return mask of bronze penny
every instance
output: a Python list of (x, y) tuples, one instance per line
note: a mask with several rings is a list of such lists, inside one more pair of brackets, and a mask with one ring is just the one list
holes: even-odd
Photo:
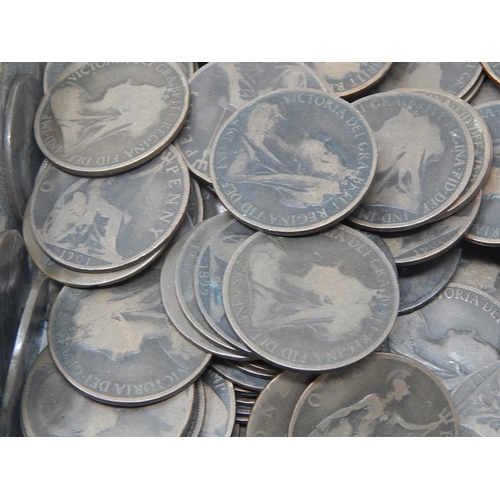
[(474, 148), (474, 161), (471, 176), (463, 192), (457, 200), (444, 212), (443, 216), (447, 216), (455, 212), (466, 205), (477, 193), (485, 183), (489, 174), (493, 155), (493, 146), (490, 134), (486, 123), (479, 113), (471, 105), (456, 97), (450, 94), (438, 91), (431, 91), (424, 89), (409, 89), (410, 91), (422, 94), (435, 99), (446, 105), (458, 114), (465, 124), (471, 135)]
[(269, 384), (269, 379), (264, 379), (264, 378), (252, 375), (244, 371), (239, 369), (239, 367), (231, 363), (224, 361), (212, 361), (210, 367), (224, 378), (236, 385), (253, 391), (260, 391)]
[(481, 200), (481, 204), (478, 215), (466, 237), (471, 241), (483, 245), (496, 246), (500, 246), (500, 220), (499, 216), (500, 202), (500, 102), (496, 101), (481, 105), (476, 108), (486, 122), (493, 141), (493, 158), (491, 171), (484, 186)]
[(471, 89), (461, 98), (465, 101), (469, 103), (476, 97), (480, 90), (484, 81), (486, 80), (485, 73), (483, 70)]
[(304, 89), (309, 88), (326, 91), (326, 86), (316, 74), (303, 63), (243, 62), (238, 63), (222, 62), (214, 62), (206, 65), (194, 74), (189, 81), (191, 96), (191, 105), (188, 120), (176, 139), (176, 144), (182, 153), (191, 171), (205, 182), (212, 183), (208, 160), (215, 145), (216, 134), (232, 113), (257, 97), (279, 89)]
[(329, 91), (340, 97), (350, 97), (358, 94), (366, 90), (383, 78), (393, 64), (389, 62), (310, 62), (306, 64), (312, 68), (328, 85)]
[(235, 217), (251, 227), (275, 234), (288, 235), (306, 234), (319, 231), (343, 219), (355, 209), (367, 191), (375, 173), (377, 153), (372, 132), (361, 114), (352, 105), (333, 95), (313, 90), (295, 91), (291, 90), (274, 92), (256, 99), (232, 115), (220, 131), (211, 159), (211, 175), (214, 187), (221, 201)]
[(60, 436), (69, 437), (179, 437), (186, 434), (192, 413), (194, 397), (194, 389), (192, 384), (176, 395), (164, 401), (145, 406), (133, 408), (123, 408), (99, 403), (85, 396), (71, 386), (59, 371), (51, 357), (49, 350), (45, 349), (36, 360), (27, 378), (22, 399), (22, 415), (25, 434), (31, 437), (41, 436), (52, 437)]
[(353, 365), (321, 375), (309, 385), (300, 398), (291, 419), (289, 431), (289, 436), (330, 437), (340, 436), (351, 437), (380, 436), (391, 437), (452, 437), (458, 435), (458, 417), (451, 398), (439, 379), (422, 365), (402, 356), (383, 353), (375, 353), (365, 359)]
[(382, 231), (393, 231), (418, 227), (437, 217), (454, 203), (462, 193), (471, 176), (474, 158), (474, 149), (471, 136), (461, 118), (452, 110), (438, 101), (415, 93), (394, 91), (358, 99), (354, 104), (367, 120), (375, 135), (378, 152), (377, 171), (373, 182), (361, 205), (350, 217), (351, 222), (364, 228)]
[(498, 402), (500, 398), (499, 388), (500, 384), (500, 360), (479, 368), (468, 375), (455, 389), (452, 394), (453, 401), (456, 406), (458, 415), (460, 436), (465, 437), (498, 437), (500, 433), (500, 414)]
[(389, 248), (397, 265), (403, 265), (408, 266), (425, 262), (442, 254), (460, 241), (470, 228), (479, 211), (481, 204), (481, 191), (472, 202), (455, 214), (441, 220), (410, 230), (398, 233), (384, 234), (383, 241)]
[(203, 423), (206, 407), (206, 403), (205, 392), (203, 384), (199, 377), (194, 384), (195, 393), (194, 397), (193, 412), (192, 411), (189, 427), (187, 431), (186, 436), (191, 437), (197, 437), (201, 429)]
[(185, 214), (189, 195), (189, 172), (177, 150), (171, 145), (167, 150), (145, 164), (124, 175), (101, 178), (79, 177), (57, 169), (48, 161), (37, 180), (32, 199), (30, 216), (35, 236), (39, 244), (50, 257), (59, 263), (74, 270), (89, 272), (111, 271), (126, 267), (151, 254), (163, 246), (179, 227)]
[(445, 91), (458, 97), (462, 97), (468, 93), (482, 73), (481, 63), (475, 62), (397, 62), (392, 64), (390, 70), (376, 87), (369, 90), (372, 92), (384, 92), (396, 89), (411, 87), (420, 87)]
[(64, 77), (65, 73), (71, 65), (81, 65), (85, 63), (65, 62), (47, 62), (45, 66), (44, 74), (43, 79), (43, 90), (46, 95), (50, 90), (54, 84), (59, 78)]
[(189, 101), (189, 91), (186, 76), (176, 63), (120, 63), (92, 62), (79, 66), (55, 84), (41, 102), (35, 120), (35, 135), (38, 145), (47, 158), (63, 169), (75, 174), (92, 176), (116, 174), (142, 164), (163, 150), (173, 139), (184, 123), (187, 116)]
[(94, 273), (82, 272), (70, 269), (53, 260), (43, 249), (38, 243), (33, 233), (30, 218), (30, 201), (29, 199), (23, 222), (23, 236), (27, 250), (36, 267), (51, 279), (63, 284), (79, 288), (89, 288), (99, 286), (105, 286), (117, 283), (133, 276), (144, 269), (162, 254), (165, 249), (165, 246), (160, 247), (157, 251), (145, 258), (140, 260), (128, 267), (114, 271)]
[(390, 332), (396, 318), (399, 302), (399, 292), (396, 275), (391, 264), (379, 247), (360, 232), (338, 224), (334, 229), (308, 237), (287, 238), (258, 233), (246, 240), (234, 254), (227, 268), (223, 284), (223, 299), (227, 315), (234, 329), (249, 348), (261, 358), (282, 368), (303, 371), (322, 371), (334, 369), (357, 361), (376, 349)]
[(500, 302), (485, 292), (466, 285), (450, 282), (439, 294), (436, 298), (417, 311), (398, 317), (389, 338), (389, 346), (391, 351), (411, 358), (425, 366), (442, 379), (447, 389), (451, 391), (465, 376), (483, 365), (500, 359)]
[(90, 397), (109, 404), (128, 406), (147, 404), (165, 399), (181, 391), (195, 380), (209, 363), (211, 356), (198, 348), (185, 339), (170, 321), (163, 307), (160, 290), (160, 262), (125, 283), (101, 289), (86, 290), (64, 287), (52, 308), (48, 328), (48, 341), (55, 363), (70, 383)]

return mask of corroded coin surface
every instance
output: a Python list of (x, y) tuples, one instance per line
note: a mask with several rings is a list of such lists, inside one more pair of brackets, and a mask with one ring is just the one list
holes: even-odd
[(92, 62), (81, 65), (54, 84), (39, 106), (35, 121), (35, 137), (42, 152), (59, 167), (73, 173), (90, 176), (115, 174), (139, 165), (156, 155), (171, 142), (184, 123), (189, 108), (189, 91), (186, 76), (176, 63), (105, 63)]
[(211, 177), (218, 196), (235, 217), (250, 226), (270, 233), (286, 235), (311, 233), (327, 227), (341, 220), (354, 210), (367, 191), (375, 173), (377, 153), (373, 134), (361, 114), (343, 99), (320, 91), (305, 90), (301, 91), (279, 91), (256, 99), (233, 115), (219, 132), (211, 159)]
[(241, 245), (229, 263), (223, 282), (223, 298), (228, 318), (241, 339), (260, 357), (283, 368), (307, 371), (319, 371), (330, 370), (357, 361), (377, 348), (389, 333), (397, 315), (399, 294), (396, 275), (391, 264), (379, 247), (358, 231), (338, 224), (334, 229), (312, 236), (292, 239), (257, 233)]
[(458, 435), (458, 420), (455, 408), (450, 396), (438, 378), (420, 364), (402, 356), (382, 353), (375, 353), (360, 362), (333, 372), (320, 375), (303, 393), (296, 407), (291, 420), (289, 435), (294, 436), (325, 437), (343, 436), (348, 437), (381, 436), (418, 437), (452, 437)]
[(55, 363), (64, 375), (75, 387), (96, 400), (117, 405), (136, 406), (161, 400), (180, 392), (197, 378), (206, 367), (211, 357), (186, 340), (171, 323), (162, 305), (160, 290), (160, 261), (140, 275), (122, 284), (100, 289), (86, 290), (64, 287), (52, 308), (48, 331), (48, 341)]
[(457, 96), (462, 97), (469, 92), (481, 74), (482, 70), (481, 64), (477, 62), (397, 62), (392, 65), (388, 73), (377, 86), (373, 91), (382, 92), (397, 89), (411, 87), (420, 87), (441, 90)]
[(437, 298), (415, 312), (398, 317), (389, 338), (390, 351), (409, 357), (422, 364), (439, 376), (450, 391), (467, 375), (481, 366), (500, 359), (500, 302), (488, 294), (472, 287), (451, 282), (438, 294)]
[(189, 423), (193, 406), (194, 390), (192, 385), (181, 392), (165, 401), (137, 408), (121, 408), (97, 402), (85, 396), (71, 386), (59, 371), (52, 359), (48, 349), (44, 349), (35, 362), (29, 373), (24, 389), (22, 403), (22, 419), (26, 436), (70, 437), (179, 437), (184, 435)]
[(165, 244), (179, 226), (185, 214), (189, 195), (189, 172), (177, 150), (171, 145), (167, 150), (142, 166), (127, 174), (97, 179), (77, 176), (61, 171), (48, 162), (37, 179), (31, 204), (31, 221), (36, 239), (47, 254), (61, 264), (76, 270), (89, 272), (110, 271), (126, 267), (147, 256)]
[(387, 72), (390, 68), (392, 63), (388, 62), (312, 62), (307, 64), (327, 83), (330, 91), (340, 97), (352, 96), (357, 94), (366, 90), (380, 80)]
[(190, 114), (186, 123), (176, 139), (176, 143), (186, 160), (191, 171), (205, 181), (210, 183), (209, 159), (215, 144), (215, 138), (220, 128), (234, 112), (244, 106), (250, 101), (262, 95), (281, 89), (304, 89), (309, 88), (326, 91), (326, 86), (316, 74), (303, 63), (297, 62), (284, 63), (266, 62), (215, 62), (204, 65), (189, 81), (191, 96)]
[(493, 154), (492, 167), (488, 178), (483, 189), (479, 213), (466, 237), (472, 242), (484, 245), (500, 246), (500, 139), (500, 101), (495, 101), (481, 105), (476, 108), (486, 122), (493, 141)]
[(368, 229), (392, 231), (417, 227), (435, 218), (454, 203), (462, 193), (471, 176), (474, 158), (474, 148), (470, 134), (460, 117), (452, 110), (440, 102), (421, 95), (395, 91), (366, 97), (355, 102), (354, 106), (364, 115), (375, 135), (378, 152), (377, 171), (373, 182), (361, 205), (350, 218), (353, 223)]
[(483, 436), (488, 437), (500, 437), (500, 413), (499, 409), (500, 403), (500, 361), (495, 362), (481, 367), (468, 375), (452, 393), (453, 402), (456, 406), (460, 425), (460, 436), (467, 437)]

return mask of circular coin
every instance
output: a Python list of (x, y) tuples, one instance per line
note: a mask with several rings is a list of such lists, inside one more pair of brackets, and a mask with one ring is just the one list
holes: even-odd
[(311, 236), (292, 239), (257, 233), (241, 245), (230, 261), (223, 281), (223, 298), (228, 318), (241, 339), (260, 357), (282, 368), (306, 371), (322, 371), (334, 369), (354, 362), (366, 356), (381, 344), (392, 328), (398, 311), (399, 297), (397, 277), (390, 262), (376, 244), (358, 231), (338, 224), (334, 229)]
[(211, 356), (193, 345), (182, 336), (170, 321), (162, 305), (160, 290), (160, 268), (163, 263), (157, 263), (145, 272), (122, 284), (100, 289), (85, 290), (64, 287), (52, 308), (48, 328), (48, 341), (55, 363), (70, 383), (90, 397), (109, 404), (128, 406), (147, 404), (167, 398), (181, 391), (195, 380), (209, 363)]
[(317, 232), (343, 219), (355, 209), (367, 191), (374, 176), (377, 154), (373, 135), (362, 115), (347, 102), (333, 95), (313, 90), (293, 91), (274, 92), (256, 99), (232, 115), (220, 131), (211, 159), (211, 175), (215, 190), (223, 203), (234, 216), (250, 226), (274, 234), (293, 235)]
[(463, 191), (471, 176), (474, 158), (474, 149), (471, 136), (460, 117), (452, 110), (438, 101), (416, 93), (396, 91), (362, 98), (353, 104), (359, 110), (369, 123), (375, 135), (378, 152), (377, 171), (373, 182), (361, 205), (349, 218), (355, 224), (368, 229), (384, 231), (402, 230), (420, 226), (436, 218), (456, 201)]
[(179, 437), (185, 435), (190, 421), (194, 398), (194, 390), (192, 385), (165, 401), (137, 408), (121, 408), (96, 402), (73, 388), (61, 374), (52, 359), (48, 349), (44, 349), (35, 362), (29, 373), (25, 386), (22, 399), (22, 416), (25, 435), (33, 437), (39, 436), (54, 437), (58, 436), (73, 437)]
[(481, 62), (481, 64), (488, 75), (495, 83), (500, 84), (500, 63), (498, 62)]
[(333, 372), (323, 374), (310, 384), (299, 399), (290, 422), (289, 435), (316, 437), (352, 436), (451, 437), (458, 435), (458, 417), (450, 396), (438, 378), (420, 364), (402, 356), (383, 353), (375, 353), (360, 362)]
[(176, 63), (122, 63), (92, 62), (79, 66), (55, 84), (41, 102), (35, 120), (35, 137), (42, 152), (59, 167), (72, 173), (91, 176), (116, 174), (142, 164), (157, 154), (171, 142), (184, 123), (189, 108), (189, 91), (186, 76)]
[(441, 291), (437, 297), (422, 308), (412, 313), (398, 317), (389, 337), (389, 346), (391, 351), (411, 358), (424, 365), (442, 379), (445, 386), (451, 391), (465, 376), (483, 365), (500, 359), (500, 302), (488, 294), (472, 287), (451, 282)]
[(180, 225), (185, 214), (189, 195), (189, 172), (177, 150), (171, 145), (167, 150), (142, 166), (127, 174), (96, 179), (76, 176), (57, 169), (47, 161), (37, 180), (32, 198), (30, 217), (36, 239), (45, 252), (57, 262), (74, 270), (89, 272), (112, 271), (129, 266), (164, 246)]

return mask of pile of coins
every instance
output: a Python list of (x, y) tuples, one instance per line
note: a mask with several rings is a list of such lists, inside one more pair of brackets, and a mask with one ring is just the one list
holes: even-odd
[(27, 436), (430, 436), (497, 435), (499, 415), (497, 365), (500, 355), (500, 284), (483, 276), (500, 274), (494, 247), (500, 245), (495, 199), (500, 198), (495, 148), (500, 139), (500, 80), (494, 63), (208, 63), (199, 69), (190, 63), (66, 63), (64, 67), (46, 64), (45, 95), (36, 109), (34, 136), (44, 157), (23, 216), (23, 239), (33, 262), (42, 273), (64, 286), (50, 302), (46, 348), (42, 350), (27, 375), (21, 402), (22, 431)]

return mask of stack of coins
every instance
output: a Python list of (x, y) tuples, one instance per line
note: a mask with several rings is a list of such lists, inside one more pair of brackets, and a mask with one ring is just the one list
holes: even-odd
[[(422, 70), (426, 79), (393, 84), (393, 75), (403, 70), (388, 63), (209, 63), (186, 80), (175, 63), (156, 63), (172, 69), (171, 80), (161, 84), (163, 66), (84, 63), (69, 66), (50, 89), (38, 109), (36, 137), (48, 159), (40, 170), (24, 221), (25, 240), (34, 261), (58, 272), (52, 276), (66, 285), (53, 305), (48, 328), (49, 349), (34, 364), (23, 395), (23, 430), (28, 435), (327, 436), (458, 436), (459, 418), (450, 393), (500, 355), (497, 322), (500, 304), (478, 285), (453, 283), (455, 270), (467, 267), (461, 258), (462, 246), (495, 245), (494, 217), (480, 214), (500, 191), (494, 184), (495, 104), (484, 104), (475, 109), (465, 101), (481, 97), (483, 72), (480, 63), (403, 66), (414, 77)], [(182, 108), (178, 80), (191, 90), (190, 116), (174, 114)], [(97, 410), (84, 410), (57, 429), (58, 416), (89, 403)], [(41, 387), (42, 371), (61, 388)], [(167, 122), (174, 124), (168, 139), (160, 138)], [(64, 385), (71, 395), (56, 398)], [(54, 427), (42, 430), (44, 418)], [(121, 420), (135, 423), (126, 428)]]

